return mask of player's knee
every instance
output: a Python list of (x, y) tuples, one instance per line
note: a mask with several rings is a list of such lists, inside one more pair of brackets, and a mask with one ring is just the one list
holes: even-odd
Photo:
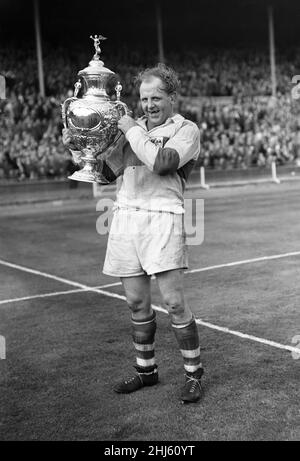
[(149, 309), (149, 300), (145, 297), (137, 295), (127, 295), (127, 303), (129, 307), (133, 314), (137, 314), (144, 311)]
[(184, 302), (181, 296), (179, 295), (171, 295), (165, 297), (164, 302), (168, 311), (169, 314), (172, 315), (179, 316), (184, 314), (185, 309)]

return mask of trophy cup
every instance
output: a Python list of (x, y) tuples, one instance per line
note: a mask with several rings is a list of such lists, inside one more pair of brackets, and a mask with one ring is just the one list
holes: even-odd
[[(72, 174), (69, 179), (86, 182), (94, 182), (102, 184), (107, 184), (108, 182), (101, 172), (97, 170), (96, 165), (101, 163), (101, 155), (118, 140), (122, 134), (117, 125), (120, 118), (124, 115), (129, 113), (126, 104), (120, 101), (120, 95), (122, 87), (119, 81), (115, 88), (116, 94), (116, 101), (111, 101), (106, 92), (107, 81), (115, 73), (104, 66), (104, 62), (100, 60), (100, 41), (106, 39), (105, 37), (96, 35), (89, 37), (94, 41), (95, 53), (88, 66), (78, 72), (79, 79), (75, 84), (74, 96), (65, 100), (62, 105), (62, 115), (64, 127), (69, 129), (73, 146), (73, 150), (81, 151), (82, 155), (81, 160), (83, 164), (83, 168)], [(84, 95), (80, 98), (76, 98), (81, 87)]]

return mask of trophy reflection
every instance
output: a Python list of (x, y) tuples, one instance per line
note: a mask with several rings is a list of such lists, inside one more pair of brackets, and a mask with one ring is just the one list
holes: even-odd
[[(126, 104), (120, 101), (120, 96), (122, 87), (119, 81), (115, 88), (116, 94), (116, 101), (111, 101), (106, 91), (107, 83), (114, 72), (104, 66), (104, 62), (100, 60), (100, 41), (107, 38), (95, 35), (90, 37), (94, 41), (95, 53), (88, 66), (78, 72), (79, 79), (75, 84), (74, 96), (65, 100), (62, 106), (62, 115), (64, 126), (69, 130), (72, 141), (72, 148), (82, 153), (81, 160), (83, 164), (83, 168), (72, 174), (69, 179), (86, 182), (94, 182), (107, 185), (108, 181), (101, 173), (101, 168), (97, 168), (101, 162), (101, 155), (118, 140), (122, 133), (118, 129), (118, 121), (121, 117), (129, 112)], [(81, 89), (83, 93), (81, 98), (76, 97)]]

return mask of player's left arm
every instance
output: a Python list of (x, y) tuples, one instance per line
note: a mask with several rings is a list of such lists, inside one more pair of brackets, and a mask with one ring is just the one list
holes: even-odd
[(127, 131), (126, 136), (130, 144), (132, 149), (140, 160), (152, 171), (160, 175), (164, 175), (171, 174), (175, 172), (191, 160), (198, 157), (200, 150), (200, 134), (199, 130), (195, 124), (191, 122), (185, 122), (175, 135), (166, 142), (163, 147), (155, 146), (145, 131), (139, 126), (133, 127)]

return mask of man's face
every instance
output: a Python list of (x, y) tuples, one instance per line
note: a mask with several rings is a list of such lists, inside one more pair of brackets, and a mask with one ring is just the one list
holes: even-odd
[(168, 95), (164, 88), (164, 84), (160, 78), (156, 77), (151, 77), (141, 83), (140, 90), (140, 98), (144, 114), (148, 117), (148, 129), (152, 129), (153, 127), (158, 126), (164, 123), (167, 119), (173, 115), (173, 109), (175, 101), (175, 94)]

